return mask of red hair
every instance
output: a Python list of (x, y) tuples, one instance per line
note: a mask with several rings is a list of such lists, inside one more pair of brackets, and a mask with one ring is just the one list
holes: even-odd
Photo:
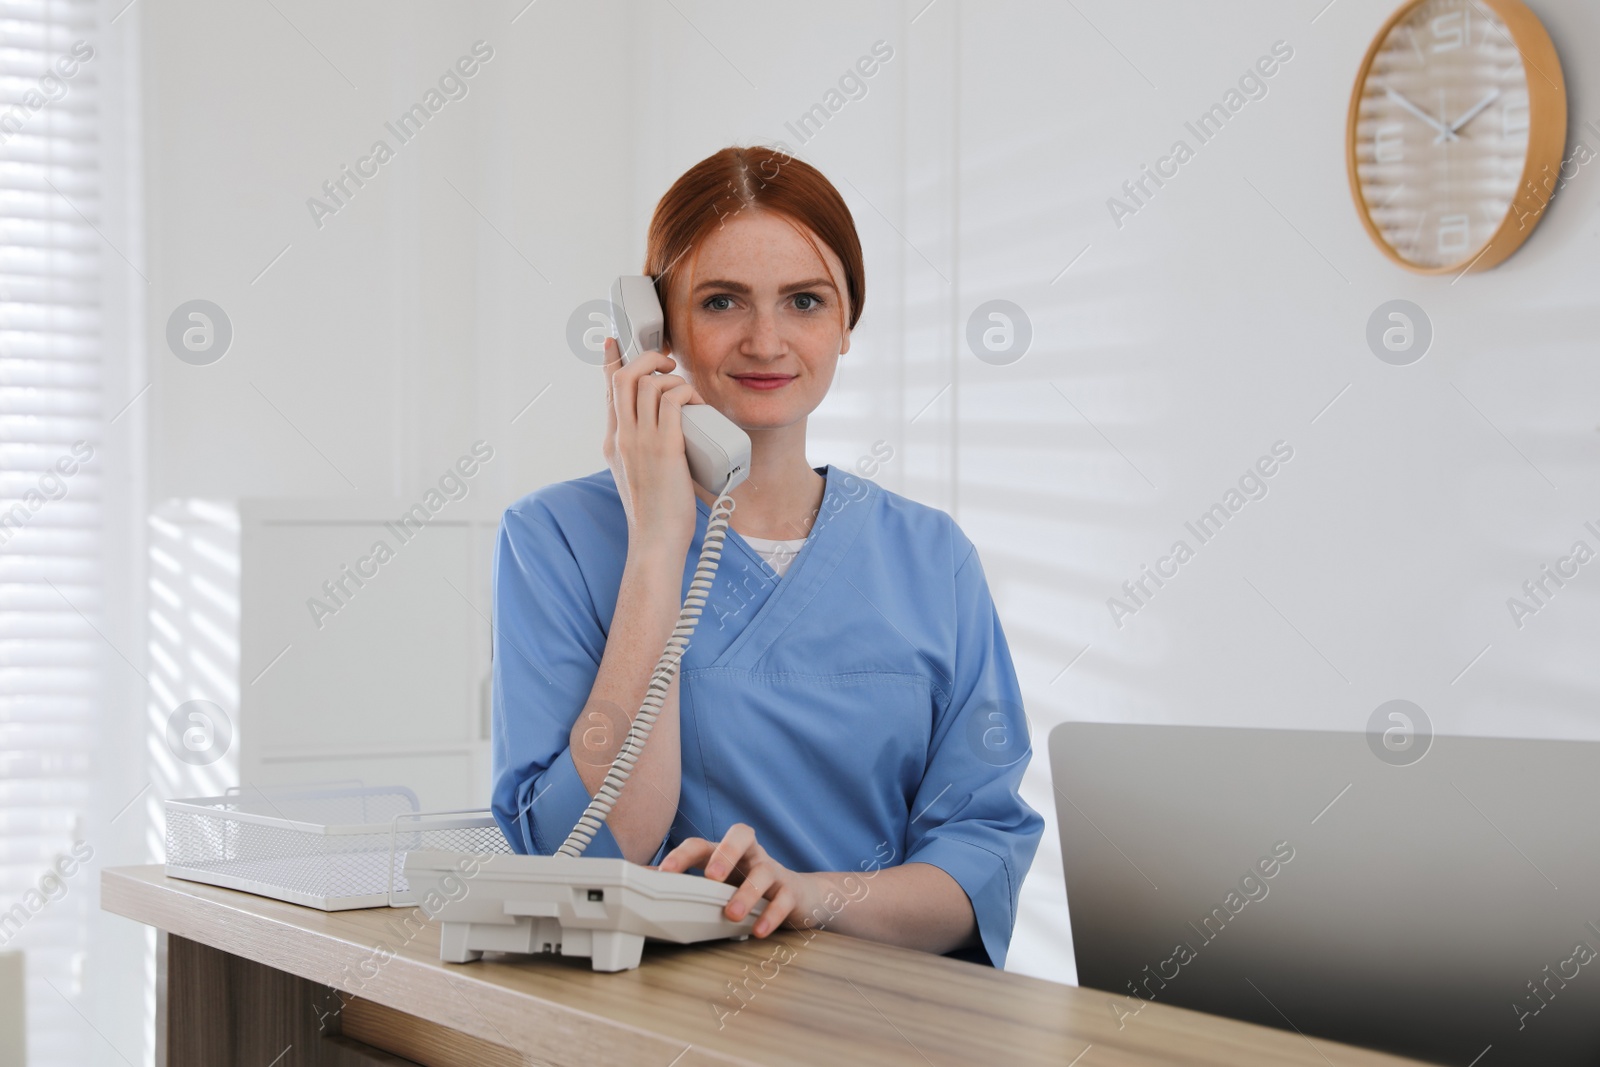
[(835, 187), (814, 167), (776, 148), (728, 146), (697, 163), (678, 178), (658, 202), (649, 226), (644, 272), (656, 279), (656, 287), (668, 318), (665, 340), (671, 341), (669, 294), (677, 289), (677, 279), (687, 255), (690, 289), (699, 247), (714, 227), (720, 227), (724, 218), (742, 210), (767, 210), (786, 219), (811, 245), (830, 277), (826, 259), (810, 235), (814, 234), (833, 251), (843, 266), (847, 292), (848, 324), (841, 307), (841, 332), (855, 327), (864, 305), (865, 285), (861, 247), (851, 213)]

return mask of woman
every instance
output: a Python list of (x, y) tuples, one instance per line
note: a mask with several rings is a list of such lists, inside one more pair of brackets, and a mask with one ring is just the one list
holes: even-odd
[(662, 197), (650, 224), (645, 271), (656, 279), (668, 323), (661, 349), (622, 367), (614, 340), (606, 342), (606, 471), (535, 490), (505, 511), (494, 561), (493, 812), (518, 850), (547, 855), (559, 848), (600, 785), (627, 732), (687, 591), (715, 497), (689, 478), (679, 417), (684, 404), (711, 403), (752, 438), (750, 477), (730, 494), (736, 504), (714, 587), (647, 744), (613, 809), (585, 852), (737, 884), (724, 914), (737, 921), (765, 898), (753, 935), (763, 938), (779, 925), (814, 927), (1003, 966), (1020, 889), (1044, 823), (1016, 792), (1030, 753), (1015, 670), (975, 550), (950, 517), (832, 466), (812, 469), (805, 457), (807, 419), (826, 394), (862, 309), (865, 289), (860, 245), (848, 207), (816, 169), (773, 149), (728, 147), (695, 165)]

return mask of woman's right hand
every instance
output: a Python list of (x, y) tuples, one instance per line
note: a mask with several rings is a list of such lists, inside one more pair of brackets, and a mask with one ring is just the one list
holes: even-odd
[(676, 368), (674, 360), (657, 351), (647, 352), (623, 366), (616, 338), (606, 338), (605, 356), (607, 426), (602, 449), (619, 491), (629, 523), (629, 553), (657, 549), (681, 562), (693, 541), (697, 517), (696, 497), (685, 453), (681, 421), (682, 405), (705, 402), (684, 378), (667, 372)]

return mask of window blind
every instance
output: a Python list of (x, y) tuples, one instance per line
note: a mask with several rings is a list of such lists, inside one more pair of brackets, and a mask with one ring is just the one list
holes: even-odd
[(91, 793), (91, 755), (96, 725), (101, 602), (99, 436), (102, 416), (100, 315), (102, 259), (109, 253), (99, 231), (102, 196), (94, 5), (84, 0), (0, 1), (0, 949), (25, 953), (29, 1062), (37, 1066), (85, 1063), (105, 1049), (76, 1007), (87, 937), (88, 872), (63, 877), (57, 859), (83, 856), (83, 818)]

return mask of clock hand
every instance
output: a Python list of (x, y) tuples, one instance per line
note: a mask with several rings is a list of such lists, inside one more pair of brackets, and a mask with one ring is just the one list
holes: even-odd
[[(1473, 107), (1452, 123), (1449, 128), (1450, 132), (1458, 131), (1473, 118), (1474, 118), (1500, 95), (1500, 89), (1493, 89)], [(1440, 143), (1446, 138), (1442, 131), (1433, 143)]]
[(1452, 140), (1457, 139), (1454, 131), (1417, 106), (1402, 94), (1390, 87), (1387, 91), (1388, 98), (1414, 114), (1440, 133), (1440, 140)]

